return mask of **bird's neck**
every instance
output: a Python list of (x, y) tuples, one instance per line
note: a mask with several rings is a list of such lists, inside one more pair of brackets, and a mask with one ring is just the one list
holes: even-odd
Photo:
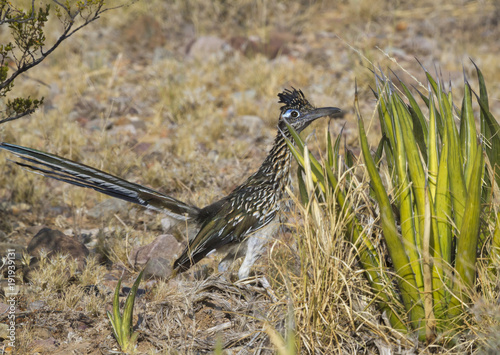
[(273, 146), (257, 174), (258, 175), (266, 176), (268, 180), (273, 183), (275, 189), (283, 191), (285, 187), (289, 184), (290, 178), (289, 170), (290, 170), (291, 153), (286, 142), (285, 137), (290, 140), (293, 141), (289, 132), (288, 129), (279, 127)]

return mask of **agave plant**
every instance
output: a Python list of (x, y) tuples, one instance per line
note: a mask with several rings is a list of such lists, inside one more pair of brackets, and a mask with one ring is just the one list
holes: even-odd
[(115, 290), (113, 301), (113, 313), (107, 312), (108, 317), (113, 329), (114, 336), (123, 352), (129, 353), (133, 353), (139, 334), (139, 333), (133, 331), (133, 311), (137, 290), (143, 275), (143, 271), (141, 271), (134, 283), (126, 299), (124, 308), (123, 315), (120, 314), (119, 305), (120, 304), (119, 295), (121, 284), (121, 279), (119, 280)]
[[(421, 100), (421, 105), (403, 81), (398, 82), (400, 89), (383, 73), (375, 74), (377, 84), (375, 94), (378, 104), (378, 114), (383, 135), (373, 158), (370, 151), (356, 96), (355, 103), (362, 154), (370, 181), (371, 193), (378, 207), (380, 225), (392, 268), (388, 270), (381, 257), (376, 253), (369, 236), (364, 234), (362, 222), (355, 216), (347, 227), (349, 237), (359, 251), (359, 258), (370, 283), (393, 327), (403, 332), (415, 332), (420, 340), (433, 341), (439, 333), (446, 339), (450, 339), (461, 322), (476, 280), (475, 268), (480, 243), (492, 239), (491, 245), (497, 249), (500, 245), (499, 216), (489, 207), (494, 197), (494, 186), (500, 182), (498, 171), (500, 163), (500, 127), (489, 110), (486, 87), (481, 71), (476, 67), (479, 85), (479, 95), (475, 94), (466, 79), (461, 107), (454, 106), (451, 90), (445, 90), (443, 84), (426, 71), (429, 86), (426, 95), (416, 90)], [(338, 140), (333, 144), (329, 135), (328, 157), (321, 163), (308, 153), (307, 148), (298, 136), (293, 135), (297, 148), (290, 147), (300, 166), (299, 182), (302, 201), (312, 206), (311, 199), (319, 200), (328, 189), (335, 193), (336, 202), (344, 207), (345, 196), (333, 172), (337, 168), (333, 158), (338, 152)], [(474, 95), (479, 107), (480, 135), (476, 128), (473, 105)], [(308, 182), (317, 184), (318, 188), (311, 195), (311, 189), (306, 188)], [(481, 220), (495, 227), (481, 230)], [(485, 230), (494, 230), (492, 238), (488, 239)], [(401, 301), (403, 311), (394, 305)]]

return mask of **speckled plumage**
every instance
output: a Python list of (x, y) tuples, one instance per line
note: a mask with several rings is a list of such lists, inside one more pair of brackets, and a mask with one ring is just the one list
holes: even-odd
[[(185, 271), (212, 251), (229, 244), (236, 244), (240, 248), (246, 248), (245, 258), (239, 272), (239, 278), (247, 277), (251, 266), (263, 250), (262, 246), (276, 230), (276, 226), (268, 226), (276, 222), (278, 213), (281, 209), (286, 186), (290, 183), (290, 177), (291, 153), (284, 138), (292, 138), (285, 124), (284, 114), (296, 109), (303, 117), (316, 110), (308, 101), (300, 90), (293, 89), (282, 92), (278, 96), (283, 104), (278, 125), (278, 132), (271, 150), (259, 169), (242, 184), (221, 200), (202, 209), (202, 214), (206, 211), (210, 211), (211, 218), (201, 221), (201, 229), (183, 253), (174, 263), (174, 269)], [(287, 120), (299, 133), (313, 121)], [(239, 256), (237, 252), (231, 251), (228, 256)], [(338, 112), (334, 107), (330, 113)], [(250, 244), (241, 246), (242, 243)]]
[(291, 155), (284, 137), (290, 138), (290, 134), (286, 126), (285, 120), (299, 133), (317, 118), (333, 114), (341, 110), (333, 107), (314, 109), (301, 91), (292, 88), (279, 94), (279, 102), (284, 104), (280, 109), (278, 132), (271, 150), (259, 169), (242, 184), (225, 197), (202, 209), (190, 205), (154, 190), (122, 179), (85, 165), (41, 151), (6, 143), (0, 143), (0, 148), (11, 152), (24, 160), (16, 163), (43, 175), (79, 186), (94, 189), (102, 193), (164, 212), (174, 221), (194, 224), (198, 231), (195, 237), (190, 240), (187, 247), (173, 265), (174, 270), (182, 272), (188, 269), (213, 251), (225, 249), (228, 253), (219, 266), (219, 270), (224, 271), (235, 258), (246, 255), (238, 274), (241, 279), (247, 277), (254, 262), (259, 258), (267, 241), (276, 230), (279, 224), (277, 216), (281, 209), (286, 186), (290, 183), (290, 165)]

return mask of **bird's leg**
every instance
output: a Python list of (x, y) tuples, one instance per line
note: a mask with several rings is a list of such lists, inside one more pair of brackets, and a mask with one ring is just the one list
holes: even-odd
[(238, 276), (240, 280), (247, 278), (250, 274), (250, 270), (254, 263), (261, 257), (265, 250), (265, 248), (268, 243), (278, 230), (280, 223), (279, 218), (275, 218), (275, 220), (267, 225), (266, 227), (256, 232), (248, 237), (246, 242), (247, 242), (246, 254), (238, 273)]
[[(261, 232), (256, 233), (248, 237), (247, 242), (246, 254), (241, 266), (238, 272), (238, 276), (240, 280), (250, 277), (249, 276), (251, 268), (257, 260), (261, 257), (265, 250), (265, 248), (273, 233), (268, 233), (270, 232), (267, 228)], [(270, 226), (273, 231), (276, 229), (276, 226)], [(278, 223), (270, 223), (274, 225)]]
[(245, 254), (247, 251), (247, 241), (245, 241), (239, 244), (233, 245), (227, 248), (227, 254), (220, 262), (218, 266), (218, 269), (219, 273), (224, 273), (227, 271), (234, 261), (241, 257), (245, 256)]

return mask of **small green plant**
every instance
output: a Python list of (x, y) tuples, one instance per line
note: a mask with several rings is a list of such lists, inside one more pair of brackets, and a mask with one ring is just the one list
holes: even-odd
[(113, 304), (113, 315), (108, 310), (107, 314), (113, 329), (114, 336), (123, 352), (131, 352), (135, 346), (139, 333), (133, 331), (133, 309), (137, 290), (143, 275), (143, 271), (141, 271), (134, 283), (126, 299), (122, 317), (120, 313), (119, 306), (119, 295), (121, 284), (121, 278), (119, 281), (115, 289)]
[[(0, 0), (0, 28), (9, 33), (8, 41), (0, 44), (0, 105), (2, 109), (0, 115), (0, 124), (20, 118), (32, 113), (43, 104), (44, 98), (18, 97), (11, 97), (11, 91), (17, 78), (40, 63), (55, 50), (64, 41), (81, 29), (97, 19), (106, 11), (119, 7), (106, 8), (103, 0), (98, 0), (71, 2), (52, 1), (53, 5), (47, 4), (35, 5), (34, 0), (28, 9), (23, 8), (14, 2), (6, 0)], [(47, 23), (52, 20), (60, 22), (62, 32), (55, 41), (46, 40)]]

